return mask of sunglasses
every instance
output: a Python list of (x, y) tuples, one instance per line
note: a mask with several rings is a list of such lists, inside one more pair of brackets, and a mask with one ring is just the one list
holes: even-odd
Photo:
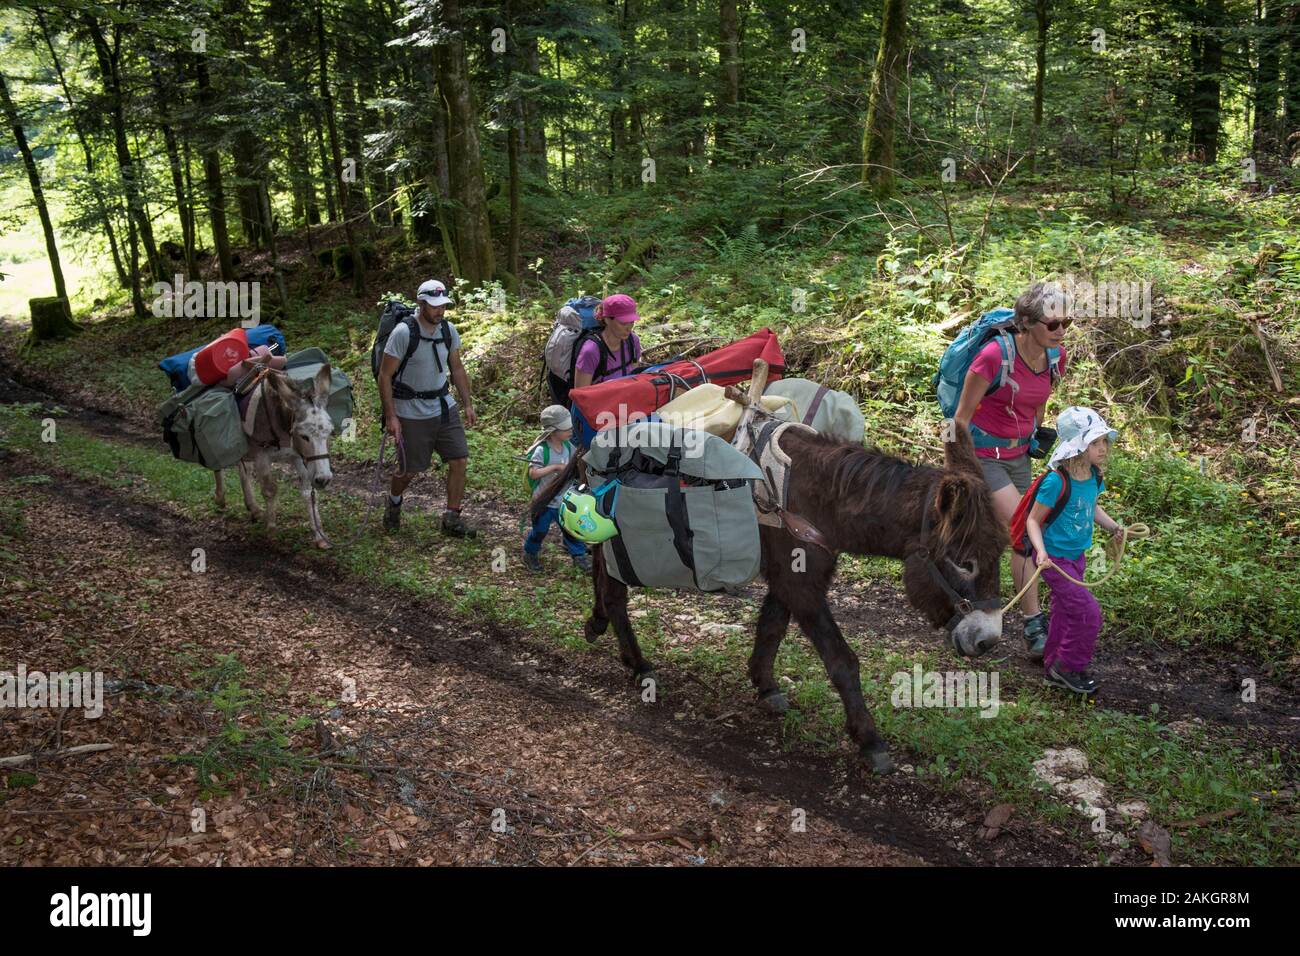
[(1068, 329), (1074, 320), (1070, 317), (1062, 320), (1042, 321), (1038, 323), (1050, 332), (1054, 332), (1061, 328)]

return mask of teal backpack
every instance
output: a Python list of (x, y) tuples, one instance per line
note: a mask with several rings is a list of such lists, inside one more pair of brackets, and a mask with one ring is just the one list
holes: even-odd
[[(982, 314), (978, 320), (962, 330), (945, 351), (932, 381), (941, 411), (945, 418), (952, 418), (956, 413), (969, 369), (976, 357), (989, 341), (997, 340), (1001, 351), (1001, 368), (998, 378), (990, 384), (985, 394), (990, 394), (1012, 381), (1011, 374), (1016, 352), (1013, 335), (1016, 330), (1013, 308), (998, 308)], [(976, 447), (1004, 447), (1010, 444), (1009, 440), (992, 436), (972, 424), (970, 431)], [(1048, 347), (1047, 355), (1053, 386), (1060, 378), (1060, 349)]]

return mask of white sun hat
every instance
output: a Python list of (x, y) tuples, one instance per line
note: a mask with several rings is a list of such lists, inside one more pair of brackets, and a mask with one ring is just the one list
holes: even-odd
[(1054, 468), (1062, 461), (1082, 453), (1097, 438), (1105, 436), (1113, 443), (1118, 437), (1117, 431), (1110, 428), (1096, 411), (1088, 407), (1070, 406), (1062, 411), (1057, 417), (1058, 444), (1052, 454), (1048, 463), (1048, 468)]

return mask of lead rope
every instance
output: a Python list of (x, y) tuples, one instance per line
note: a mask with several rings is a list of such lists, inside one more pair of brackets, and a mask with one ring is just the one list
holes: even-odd
[[(376, 498), (383, 472), (383, 459), (389, 432), (384, 428), (382, 432), (374, 473), (368, 495), (368, 501), (362, 522), (355, 533), (347, 541), (343, 542), (342, 547), (351, 547), (364, 535), (376, 502)], [(396, 437), (394, 464), (400, 466), (396, 474), (404, 473), (406, 468), (403, 440), (400, 434)], [(312, 495), (315, 499), (315, 491), (313, 487)]]
[[(1099, 579), (1091, 583), (1075, 579), (1049, 559), (1047, 563), (1070, 582), (1091, 590), (1105, 583), (1118, 571), (1129, 539), (1140, 540), (1148, 538), (1152, 532), (1146, 524), (1138, 522), (1130, 526), (1122, 526), (1120, 535), (1107, 542), (1106, 549), (1107, 560), (1111, 562), (1111, 569)], [(1036, 567), (1034, 573), (1024, 586), (1002, 609), (1001, 613), (1007, 613), (1037, 581), (1043, 571), (1043, 567)]]

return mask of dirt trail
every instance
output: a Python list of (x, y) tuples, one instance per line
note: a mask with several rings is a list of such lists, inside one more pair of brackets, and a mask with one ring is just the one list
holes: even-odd
[[(101, 719), (28, 711), (3, 714), (5, 753), (38, 751), (53, 732), (63, 748), (96, 741), (114, 744), (113, 751), (35, 764), (37, 783), (11, 791), (0, 810), (1, 863), (469, 863), (917, 864), (918, 856), (890, 848), (808, 805), (804, 832), (791, 830), (797, 805), (719, 767), (680, 754), (672, 739), (609, 725), (588, 692), (546, 688), (528, 648), (501, 644), (499, 636), (466, 629), (422, 607), (418, 639), (404, 629), (416, 623), (367, 604), (376, 594), (329, 600), (340, 584), (276, 555), (261, 561), (234, 542), (208, 541), (205, 530), (113, 500), (94, 488), (25, 489), (27, 522), (43, 532), (26, 540), (20, 588), (1, 591), (3, 654), (47, 671), (84, 664), (104, 671), (111, 695)], [(204, 798), (190, 769), (166, 761), (167, 752), (192, 753), (213, 741), (212, 714), (159, 687), (202, 688), (187, 676), (182, 658), (208, 663), (219, 654), (236, 654), (279, 709), (291, 714), (320, 712), (322, 700), (340, 697), (343, 680), (354, 682), (356, 699), (331, 708), (301, 742), (333, 764), (296, 793), (277, 788)], [(209, 547), (207, 572), (191, 573), (188, 548), (197, 539)], [(212, 824), (201, 835), (191, 833), (189, 814), (203, 807)], [(11, 478), (24, 469), (13, 459), (0, 464), (0, 477)], [(492, 832), (492, 814), (500, 807), (505, 833)], [(477, 649), (486, 646), (490, 666), (479, 666)]]

